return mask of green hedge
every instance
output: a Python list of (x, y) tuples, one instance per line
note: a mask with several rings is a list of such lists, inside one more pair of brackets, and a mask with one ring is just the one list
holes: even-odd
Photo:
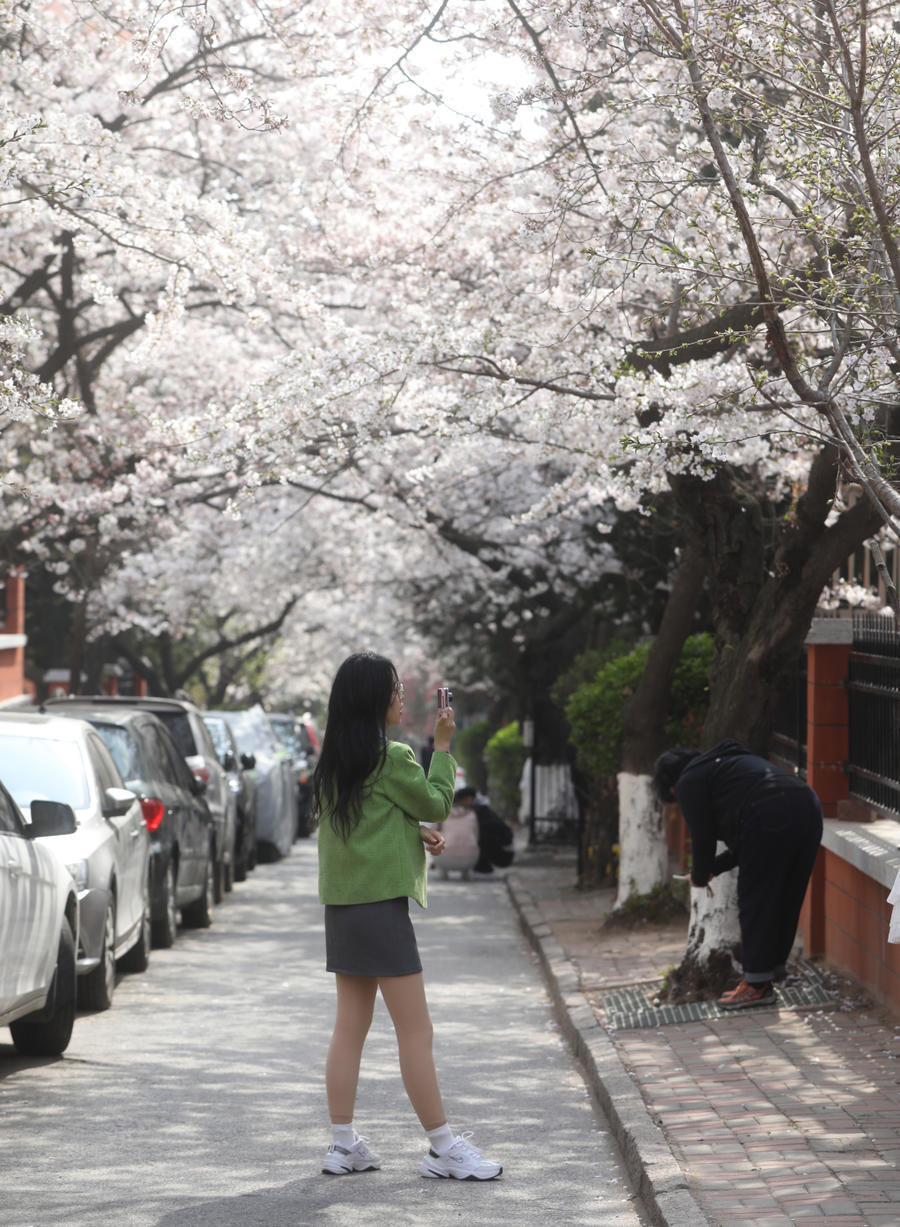
[(487, 721), (476, 721), (459, 730), (456, 734), (452, 752), (464, 770), (467, 783), (483, 792), (487, 789), (487, 769), (485, 761), (485, 748), (490, 736), (490, 726)]
[[(610, 659), (599, 669), (593, 681), (581, 685), (575, 691), (564, 709), (571, 728), (571, 741), (576, 748), (580, 765), (598, 777), (612, 776), (619, 770), (622, 739), (622, 719), (625, 706), (644, 670), (649, 653), (648, 643)], [(666, 730), (667, 739), (671, 744), (696, 742), (708, 704), (708, 675), (713, 653), (712, 637), (708, 634), (699, 634), (687, 639), (673, 679)]]
[(520, 781), (523, 768), (529, 753), (523, 742), (519, 722), (512, 722), (499, 729), (485, 745), (484, 756), (488, 768), (489, 786), (492, 805), (506, 821), (517, 821), (520, 801)]

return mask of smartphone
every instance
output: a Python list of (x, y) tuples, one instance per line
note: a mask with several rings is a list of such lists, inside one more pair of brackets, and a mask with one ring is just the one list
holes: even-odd
[(443, 708), (452, 706), (452, 691), (446, 687), (439, 687), (437, 690), (437, 709), (439, 710)]

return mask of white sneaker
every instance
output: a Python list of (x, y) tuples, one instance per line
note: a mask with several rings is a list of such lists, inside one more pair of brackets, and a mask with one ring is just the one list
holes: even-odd
[(366, 1138), (356, 1135), (356, 1141), (349, 1150), (333, 1142), (329, 1147), (322, 1165), (322, 1174), (343, 1175), (381, 1168), (382, 1158), (370, 1149)]
[(480, 1150), (470, 1143), (471, 1131), (457, 1136), (450, 1150), (439, 1156), (431, 1149), (421, 1165), (421, 1174), (428, 1178), (450, 1178), (462, 1180), (490, 1180), (502, 1174), (502, 1166), (485, 1158)]

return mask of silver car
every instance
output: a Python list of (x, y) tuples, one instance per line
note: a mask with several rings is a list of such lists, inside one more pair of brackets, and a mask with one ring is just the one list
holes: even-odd
[(39, 837), (68, 868), (77, 886), (80, 914), (80, 932), (77, 961), (79, 1005), (98, 1011), (111, 1006), (116, 980), (116, 962), (121, 959), (124, 970), (144, 971), (149, 960), (151, 935), (149, 879), (150, 841), (139, 802), (133, 793), (124, 788), (120, 774), (98, 733), (83, 721), (48, 715), (0, 714), (0, 775), (27, 820), (35, 801), (58, 801), (73, 807), (76, 825), (73, 833)]
[(60, 1055), (68, 1045), (73, 1027), (76, 1005), (76, 951), (79, 923), (77, 892), (71, 875), (38, 836), (50, 837), (75, 831), (75, 816), (70, 807), (47, 802), (33, 804), (31, 824), (27, 824), (7, 789), (0, 786), (0, 986), (0, 1025), (9, 1025), (17, 1048), (28, 1055)]
[(215, 834), (213, 892), (215, 903), (221, 902), (233, 876), (234, 853), (236, 826), (236, 800), (229, 788), (227, 775), (220, 764), (213, 744), (200, 712), (191, 701), (172, 698), (94, 695), (67, 697), (47, 700), (45, 706), (48, 711), (88, 704), (95, 709), (133, 709), (151, 712), (164, 724), (193, 774), (205, 787), (204, 797), (212, 816)]
[(240, 711), (215, 711), (206, 714), (223, 718), (232, 730), (240, 752), (254, 757), (257, 789), (257, 814), (256, 833), (260, 859), (282, 857), (290, 852), (297, 829), (297, 801), (292, 760), (276, 736), (263, 708), (258, 706)]

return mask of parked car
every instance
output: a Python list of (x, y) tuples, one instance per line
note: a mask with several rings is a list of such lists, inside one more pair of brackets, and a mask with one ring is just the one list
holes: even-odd
[(257, 842), (260, 858), (278, 859), (290, 852), (296, 830), (296, 800), (291, 761), (287, 752), (278, 740), (262, 707), (258, 705), (246, 710), (209, 712), (208, 716), (218, 716), (224, 719), (234, 733), (240, 752), (254, 755), (257, 778)]
[(243, 881), (257, 863), (257, 809), (255, 757), (251, 754), (241, 753), (232, 730), (223, 717), (204, 713), (202, 718), (208, 729), (220, 761), (228, 776), (229, 786), (236, 797), (237, 807), (233, 873), (234, 880)]
[(151, 937), (149, 873), (150, 839), (137, 796), (124, 787), (120, 774), (98, 733), (86, 722), (52, 715), (0, 713), (0, 775), (27, 820), (35, 802), (53, 801), (72, 806), (77, 827), (72, 833), (40, 837), (69, 869), (78, 890), (80, 924), (77, 962), (79, 1003), (83, 1008), (101, 1010), (111, 1006), (116, 982), (116, 962), (121, 959), (124, 970), (144, 971), (149, 960)]
[(56, 709), (67, 717), (85, 720), (97, 731), (109, 751), (127, 787), (137, 795), (151, 839), (151, 909), (153, 945), (169, 949), (176, 939), (179, 908), (184, 924), (207, 928), (212, 922), (215, 867), (215, 835), (210, 810), (204, 798), (205, 786), (192, 774), (164, 724), (150, 712), (120, 707), (96, 706), (86, 699), (83, 704), (75, 698)]
[(233, 862), (236, 819), (236, 809), (234, 797), (228, 786), (227, 776), (219, 762), (215, 749), (198, 708), (191, 701), (167, 698), (119, 696), (102, 696), (78, 696), (47, 700), (44, 705), (49, 711), (75, 703), (88, 703), (98, 708), (120, 709), (127, 708), (151, 712), (165, 725), (194, 776), (206, 785), (205, 798), (213, 819), (215, 841), (213, 895), (218, 904), (224, 897), (226, 880), (230, 875)]
[(72, 1033), (76, 1008), (76, 958), (79, 924), (77, 889), (72, 876), (43, 840), (75, 832), (75, 814), (69, 806), (37, 801), (32, 804), (31, 824), (27, 824), (9, 792), (0, 784), (0, 991), (0, 1025), (9, 1025), (16, 1048), (29, 1055), (58, 1055), (66, 1049)]
[(290, 714), (268, 713), (268, 717), (276, 735), (291, 757), (297, 801), (297, 836), (304, 837), (309, 835), (309, 822), (312, 800), (312, 770), (307, 749), (310, 745), (308, 733), (300, 720)]

